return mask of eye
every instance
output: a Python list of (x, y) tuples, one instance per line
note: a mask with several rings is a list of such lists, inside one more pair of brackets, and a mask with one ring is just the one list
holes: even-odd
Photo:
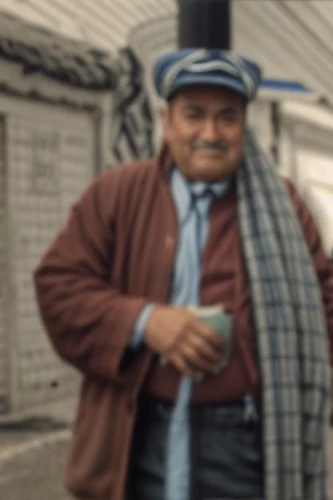
[(227, 112), (229, 113), (221, 113), (220, 118), (220, 120), (225, 122), (232, 123), (236, 122), (238, 119), (238, 117), (236, 113), (232, 112)]
[(186, 119), (191, 121), (195, 121), (200, 119), (201, 117), (201, 115), (197, 113), (187, 113), (185, 116)]

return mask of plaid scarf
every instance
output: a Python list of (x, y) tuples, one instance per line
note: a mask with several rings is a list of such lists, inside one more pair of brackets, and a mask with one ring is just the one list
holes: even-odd
[(325, 410), (329, 379), (328, 338), (320, 288), (310, 255), (293, 205), (276, 170), (271, 166), (251, 134), (247, 132), (245, 160), (238, 173), (237, 183), (242, 241), (249, 276), (257, 337), (259, 365), (262, 373), (263, 434), (265, 469), (265, 500), (326, 500), (325, 433)]

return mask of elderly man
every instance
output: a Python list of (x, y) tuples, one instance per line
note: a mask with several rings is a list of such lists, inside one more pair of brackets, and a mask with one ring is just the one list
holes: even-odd
[(289, 181), (282, 181), (266, 159), (252, 136), (245, 129), (247, 103), (254, 99), (261, 75), (257, 65), (226, 51), (192, 49), (165, 55), (157, 62), (154, 75), (157, 92), (168, 103), (163, 115), (165, 143), (157, 159), (115, 168), (96, 179), (73, 208), (68, 221), (37, 268), (35, 278), (41, 314), (54, 347), (63, 358), (81, 371), (84, 376), (67, 473), (67, 485), (77, 498), (100, 500), (255, 500), (325, 500), (324, 416), (328, 384), (328, 333), (333, 338), (333, 271), (323, 252), (318, 232), (306, 207)]

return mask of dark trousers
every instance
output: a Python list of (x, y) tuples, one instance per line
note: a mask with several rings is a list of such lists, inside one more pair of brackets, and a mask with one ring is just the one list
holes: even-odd
[[(260, 420), (247, 422), (244, 418), (244, 405), (240, 404), (227, 406), (197, 406), (191, 408), (191, 500), (250, 499), (263, 499), (263, 468)], [(170, 404), (144, 397), (141, 402), (134, 436), (131, 465), (128, 480), (128, 500), (164, 500), (165, 465), (166, 461), (166, 443), (172, 408)]]

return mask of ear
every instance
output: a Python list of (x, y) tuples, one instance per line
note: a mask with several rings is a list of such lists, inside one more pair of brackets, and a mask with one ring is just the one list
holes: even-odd
[(170, 124), (170, 111), (167, 105), (159, 109), (159, 116), (161, 121), (163, 132), (164, 137), (167, 138), (169, 130)]

